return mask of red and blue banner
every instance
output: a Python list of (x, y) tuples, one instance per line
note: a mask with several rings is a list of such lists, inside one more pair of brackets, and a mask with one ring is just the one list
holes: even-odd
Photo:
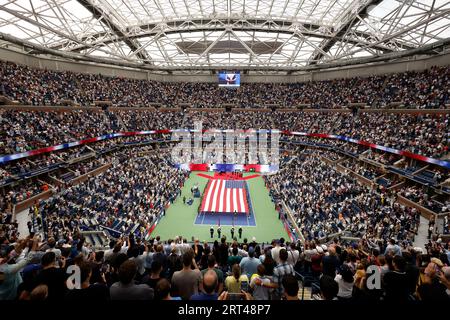
[[(16, 160), (43, 154), (67, 149), (73, 147), (121, 137), (162, 134), (185, 131), (190, 132), (195, 132), (195, 130), (179, 129), (167, 129), (165, 130), (139, 131), (133, 132), (123, 132), (104, 135), (97, 137), (62, 144), (15, 154), (7, 155), (0, 157), (0, 164), (4, 164)], [(414, 159), (420, 161), (433, 164), (450, 170), (450, 162), (448, 161), (432, 158), (402, 150), (399, 150), (375, 144), (365, 141), (338, 135), (323, 134), (317, 133), (294, 132), (288, 131), (281, 131), (283, 135), (303, 136), (317, 138), (332, 139), (344, 141), (368, 147), (382, 151)], [(275, 130), (259, 130), (257, 132), (263, 131), (268, 133)], [(261, 167), (258, 172), (264, 172), (265, 167)], [(227, 132), (224, 130), (217, 130), (217, 132)], [(276, 130), (276, 132), (281, 132)]]
[(244, 164), (202, 164), (184, 163), (182, 164), (175, 164), (174, 166), (179, 169), (186, 171), (203, 171), (210, 172), (208, 171), (225, 172), (237, 172), (235, 171), (244, 172), (270, 173), (278, 172), (279, 166), (277, 165), (266, 165)]

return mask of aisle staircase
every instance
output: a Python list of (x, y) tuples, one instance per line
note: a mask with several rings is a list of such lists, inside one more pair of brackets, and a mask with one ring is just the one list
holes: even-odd
[(428, 227), (429, 221), (425, 218), (422, 216), (420, 216), (420, 223), (419, 225), (417, 234), (414, 239), (414, 244), (413, 242), (414, 247), (419, 247), (423, 249), (425, 248), (425, 244), (429, 243), (428, 242)]
[(186, 128), (186, 123), (188, 115), (188, 112), (184, 112), (184, 114), (182, 122), (180, 127), (182, 128)]

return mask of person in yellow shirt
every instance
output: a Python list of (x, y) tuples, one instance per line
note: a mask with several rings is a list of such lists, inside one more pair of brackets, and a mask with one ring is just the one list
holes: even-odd
[[(238, 264), (234, 264), (232, 268), (232, 275), (228, 276), (225, 280), (225, 285), (229, 293), (241, 293), (241, 290), (247, 289), (248, 291), (248, 279), (247, 275), (243, 274), (241, 274), (241, 270), (239, 265)], [(241, 285), (247, 281), (247, 285)]]

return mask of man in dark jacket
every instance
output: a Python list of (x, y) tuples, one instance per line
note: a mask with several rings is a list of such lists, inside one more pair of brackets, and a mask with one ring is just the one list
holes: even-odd
[(228, 258), (229, 247), (228, 246), (226, 243), (226, 239), (225, 238), (221, 238), (221, 243), (218, 250), (219, 256), (217, 260), (218, 260), (220, 266), (225, 267), (227, 266)]

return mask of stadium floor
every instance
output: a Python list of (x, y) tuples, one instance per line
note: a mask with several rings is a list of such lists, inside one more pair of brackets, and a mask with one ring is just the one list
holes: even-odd
[[(195, 198), (192, 205), (183, 204), (183, 195), (187, 199), (191, 197), (190, 189), (196, 182), (202, 193), (208, 180), (197, 175), (197, 172), (192, 172), (186, 182), (182, 190), (182, 194), (175, 201), (166, 211), (166, 215), (161, 220), (152, 233), (152, 237), (158, 235), (163, 239), (168, 239), (178, 236), (182, 236), (191, 241), (193, 237), (198, 237), (200, 241), (210, 241), (218, 239), (217, 231), (217, 222), (213, 225), (215, 230), (214, 239), (210, 237), (210, 225), (205, 224), (201, 225), (194, 223), (198, 215), (198, 211), (203, 195), (199, 198)], [(282, 223), (278, 218), (278, 214), (261, 177), (251, 179), (247, 180), (251, 198), (256, 222), (256, 226), (242, 226), (243, 231), (242, 238), (246, 238), (250, 241), (254, 236), (258, 242), (269, 242), (276, 238), (283, 237), (287, 239), (288, 235)], [(226, 235), (229, 240), (231, 237), (230, 230), (232, 225), (225, 225), (221, 220), (222, 235)], [(235, 237), (237, 237), (238, 224), (235, 224)], [(252, 173), (244, 174), (244, 176), (254, 174)], [(213, 175), (212, 172), (207, 175)]]

